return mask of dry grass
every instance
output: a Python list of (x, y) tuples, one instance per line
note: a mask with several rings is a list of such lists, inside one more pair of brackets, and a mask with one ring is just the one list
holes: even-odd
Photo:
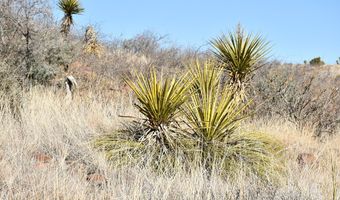
[[(133, 167), (118, 169), (111, 168), (102, 154), (94, 151), (91, 145), (93, 138), (110, 132), (118, 128), (125, 119), (121, 119), (117, 115), (135, 115), (135, 111), (130, 100), (125, 97), (119, 96), (109, 101), (103, 99), (99, 96), (90, 95), (77, 98), (72, 103), (66, 103), (63, 95), (42, 89), (34, 89), (29, 93), (25, 94), (21, 111), (22, 118), (21, 123), (13, 119), (10, 114), (0, 111), (0, 198), (5, 199), (332, 199), (334, 188), (339, 180), (339, 174), (337, 170), (340, 164), (335, 162), (336, 167), (332, 169), (331, 160), (339, 161), (339, 148), (340, 136), (336, 136), (331, 140), (320, 143), (311, 137), (310, 131), (306, 130), (302, 133), (291, 124), (282, 120), (247, 122), (243, 125), (243, 129), (261, 131), (269, 133), (286, 143), (286, 160), (288, 170), (280, 185), (262, 183), (255, 177), (245, 177), (241, 171), (237, 181), (226, 180), (218, 176), (218, 168), (208, 180), (201, 169), (195, 170), (189, 174), (180, 170), (171, 176), (164, 174), (154, 174), (151, 169)], [(313, 166), (307, 166), (301, 169), (297, 164), (296, 159), (299, 153), (310, 152), (316, 154), (318, 159)]]

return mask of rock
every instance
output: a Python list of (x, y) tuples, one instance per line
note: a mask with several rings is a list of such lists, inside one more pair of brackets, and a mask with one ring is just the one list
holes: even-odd
[(297, 157), (297, 162), (300, 167), (311, 166), (316, 163), (317, 159), (317, 157), (312, 153), (300, 153)]
[(86, 180), (90, 183), (94, 185), (101, 186), (106, 183), (106, 179), (105, 176), (99, 173), (89, 173), (91, 174), (87, 174)]
[(44, 153), (39, 152), (35, 152), (33, 156), (36, 161), (38, 162), (45, 163), (49, 163), (52, 159), (52, 157)]
[(47, 167), (48, 164), (52, 161), (52, 157), (44, 153), (40, 152), (37, 152), (33, 154), (33, 157), (36, 161), (35, 166), (34, 164), (35, 168), (40, 169)]

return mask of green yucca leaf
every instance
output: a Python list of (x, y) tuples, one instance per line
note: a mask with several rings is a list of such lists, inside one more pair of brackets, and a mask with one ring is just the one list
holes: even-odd
[(64, 13), (65, 15), (82, 14), (80, 13), (84, 12), (84, 8), (82, 8), (78, 0), (59, 0), (58, 5), (58, 6)]
[(247, 133), (239, 132), (238, 128), (241, 121), (245, 118), (244, 111), (248, 104), (245, 104), (235, 88), (229, 85), (222, 84), (221, 78), (222, 72), (220, 68), (216, 68), (214, 63), (210, 62), (206, 62), (202, 67), (198, 62), (190, 68), (191, 77), (194, 81), (191, 98), (185, 104), (185, 119), (192, 133), (199, 141), (197, 147), (201, 150), (202, 159), (201, 164), (206, 168), (208, 173), (211, 172), (213, 167), (218, 167), (223, 168), (225, 173), (229, 175), (235, 174), (241, 169), (247, 172), (256, 174), (265, 179), (274, 177), (277, 170), (281, 169), (281, 163), (275, 158), (282, 149), (282, 145), (278, 142), (265, 134), (259, 133)]
[(123, 165), (134, 162), (144, 164), (147, 162), (156, 168), (174, 165), (181, 156), (185, 156), (186, 151), (194, 149), (195, 141), (187, 135), (181, 130), (178, 119), (181, 113), (180, 109), (183, 104), (188, 98), (188, 91), (191, 87), (191, 83), (185, 75), (178, 78), (167, 78), (159, 77), (154, 69), (147, 75), (141, 74), (137, 74), (135, 80), (129, 79), (124, 80), (131, 87), (137, 99), (136, 107), (143, 116), (143, 120), (136, 120), (126, 125), (124, 129), (112, 134), (100, 138), (95, 141), (95, 146), (106, 153), (107, 158), (113, 161), (115, 165)]
[[(150, 74), (146, 75), (140, 74), (136, 75), (136, 80), (126, 79), (127, 84), (131, 87), (137, 98), (136, 108), (143, 116), (143, 122), (137, 120), (126, 125), (124, 129), (112, 134), (102, 137), (95, 141), (95, 146), (105, 152), (109, 160), (113, 161), (115, 165), (140, 164), (144, 166), (148, 163), (157, 170), (172, 169), (178, 164), (183, 165), (185, 169), (189, 169), (204, 166), (207, 172), (211, 173), (214, 167), (218, 167), (226, 176), (234, 175), (241, 170), (247, 173), (254, 173), (266, 179), (277, 175), (283, 167), (277, 157), (282, 149), (282, 144), (265, 134), (243, 132), (238, 129), (240, 121), (245, 118), (244, 111), (247, 106), (237, 92), (235, 88), (222, 82), (222, 69), (216, 66), (215, 62), (206, 62), (203, 66), (196, 62), (190, 69), (189, 73), (177, 78), (167, 78), (159, 77), (155, 70), (151, 70)], [(184, 123), (180, 123), (179, 117)], [(183, 124), (187, 125), (184, 130)]]
[(176, 121), (176, 118), (179, 113), (180, 109), (182, 105), (188, 98), (187, 92), (190, 87), (190, 84), (184, 76), (178, 79), (174, 78), (171, 79), (167, 78), (163, 81), (162, 78), (159, 79), (155, 70), (152, 70), (148, 79), (143, 74), (137, 75), (137, 79), (136, 83), (131, 80), (126, 80), (127, 83), (131, 88), (134, 92), (137, 98), (138, 102), (136, 106), (140, 113), (144, 115), (146, 120), (152, 129), (157, 130), (161, 127), (161, 125), (167, 126)]
[(198, 62), (191, 70), (191, 74), (194, 80), (195, 84), (193, 88), (194, 91), (189, 102), (185, 104), (186, 110), (185, 108), (186, 117), (191, 128), (194, 130), (195, 134), (207, 141), (222, 140), (230, 134), (237, 126), (237, 122), (243, 118), (242, 113), (244, 111), (245, 107), (237, 96), (232, 88), (221, 85), (221, 69), (217, 68), (211, 63), (205, 63), (202, 69)]

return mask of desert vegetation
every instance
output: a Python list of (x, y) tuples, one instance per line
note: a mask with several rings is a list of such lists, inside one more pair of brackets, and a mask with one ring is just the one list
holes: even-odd
[[(129, 39), (118, 38), (109, 40), (101, 37), (94, 26), (89, 25), (84, 28), (74, 26), (73, 16), (87, 11), (78, 0), (59, 0), (57, 6), (64, 14), (62, 19), (57, 20), (53, 15), (50, 2), (43, 0), (1, 0), (0, 5), (0, 165), (0, 196), (4, 199), (339, 199), (340, 115), (340, 67), (325, 64), (319, 57), (303, 64), (292, 64), (269, 60), (271, 44), (262, 36), (250, 33), (239, 25), (228, 33), (212, 39), (208, 50), (198, 50), (170, 45), (164, 45), (164, 37), (151, 32), (144, 32)], [(67, 99), (65, 77), (74, 76), (79, 86), (73, 91), (72, 99)]]

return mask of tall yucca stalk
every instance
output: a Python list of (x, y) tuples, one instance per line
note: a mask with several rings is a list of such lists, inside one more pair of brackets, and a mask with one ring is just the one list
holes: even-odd
[(59, 0), (58, 5), (59, 9), (64, 12), (64, 16), (62, 20), (61, 28), (61, 32), (65, 34), (66, 37), (69, 34), (71, 26), (72, 26), (74, 22), (73, 19), (73, 15), (80, 14), (84, 12), (84, 8), (82, 8), (78, 0)]
[(222, 68), (226, 70), (230, 79), (230, 83), (239, 87), (243, 87), (244, 85), (250, 78), (252, 73), (263, 65), (263, 62), (268, 54), (270, 49), (269, 46), (269, 42), (266, 42), (262, 36), (258, 35), (246, 34), (242, 28), (238, 26), (237, 30), (226, 35), (223, 35), (212, 40), (211, 44), (213, 48), (213, 52), (217, 59), (220, 63)]
[(174, 155), (178, 153), (178, 150), (183, 150), (186, 145), (190, 143), (187, 136), (180, 129), (180, 124), (178, 120), (181, 114), (180, 109), (183, 104), (188, 98), (188, 91), (191, 85), (186, 76), (175, 78), (159, 78), (155, 70), (152, 70), (148, 77), (142, 74), (136, 75), (136, 81), (128, 79), (126, 81), (133, 91), (137, 99), (137, 103), (135, 105), (139, 112), (144, 117), (135, 120), (131, 123), (125, 126), (123, 130), (109, 135), (97, 140), (96, 146), (105, 150), (109, 158), (115, 160), (122, 159), (121, 155), (126, 158), (129, 155), (139, 161), (147, 158), (151, 163), (162, 162), (161, 160), (176, 159)]
[(216, 68), (213, 63), (205, 63), (202, 68), (198, 63), (192, 67), (191, 76), (195, 83), (190, 100), (185, 105), (186, 120), (194, 137), (199, 138), (199, 145), (202, 155), (202, 163), (210, 174), (213, 167), (216, 166), (224, 168), (227, 174), (234, 174), (237, 170), (242, 169), (264, 176), (268, 174), (272, 175), (278, 167), (276, 164), (274, 156), (280, 150), (281, 146), (278, 142), (266, 135), (261, 133), (243, 133), (238, 131), (239, 123), (245, 118), (243, 110), (247, 107), (236, 93), (235, 88), (221, 83), (221, 69)]
[(103, 51), (102, 44), (101, 46), (97, 39), (97, 35), (93, 27), (92, 26), (88, 26), (85, 33), (85, 37), (84, 52), (90, 54), (92, 54), (98, 57), (99, 59), (101, 56)]

